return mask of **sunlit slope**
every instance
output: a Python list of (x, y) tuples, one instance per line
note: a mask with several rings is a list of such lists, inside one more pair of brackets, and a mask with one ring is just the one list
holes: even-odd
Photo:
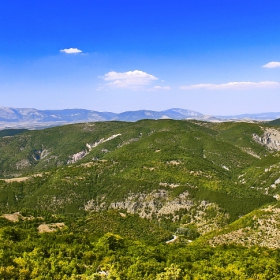
[(261, 157), (268, 154), (265, 148), (254, 141), (252, 135), (256, 134), (261, 136), (263, 134), (263, 130), (264, 124), (249, 123), (235, 122), (232, 123), (228, 122), (223, 123), (209, 123), (208, 126), (209, 126), (218, 133), (217, 136), (218, 139), (228, 142), (240, 148), (244, 151), (256, 157)]
[(37, 170), (42, 170), (66, 164), (70, 156), (85, 148), (86, 143), (91, 143), (99, 140), (106, 135), (111, 135), (111, 131), (127, 126), (126, 123), (116, 122), (109, 122), (111, 123), (101, 122), (103, 123), (81, 124), (77, 124), (51, 128), (42, 130), (31, 131), (12, 137), (5, 137), (0, 139), (0, 151), (1, 155), (0, 162), (0, 171), (2, 176), (19, 175), (28, 172), (33, 172)]
[[(266, 193), (265, 186), (252, 188), (251, 182), (243, 181), (244, 172), (250, 175), (250, 180), (256, 180), (258, 173), (254, 174), (254, 168), (270, 165), (277, 153), (267, 151), (265, 147), (251, 141), (251, 133), (261, 133), (259, 126), (255, 124), (232, 124), (216, 125), (198, 122), (163, 120), (154, 121), (146, 120), (133, 123), (114, 122), (89, 124), (78, 124), (31, 132), (4, 139), (1, 146), (4, 156), (1, 165), (7, 169), (2, 169), (6, 175), (18, 172), (32, 172), (40, 175), (21, 182), (1, 182), (1, 192), (0, 203), (2, 211), (17, 211), (21, 209), (33, 209), (63, 213), (81, 213), (85, 211), (96, 211), (112, 209), (138, 214), (143, 217), (158, 218), (165, 217), (178, 222), (182, 219), (195, 221), (201, 211), (212, 211), (213, 223), (217, 223), (214, 217), (223, 216), (223, 223), (234, 220), (266, 203), (275, 201), (271, 193)], [(13, 164), (23, 160), (29, 160), (29, 165), (18, 171)], [(73, 156), (82, 153), (80, 159), (73, 163)], [(40, 147), (41, 151), (38, 158), (34, 159), (34, 151), (38, 151)], [(243, 148), (250, 148), (253, 154)], [(207, 216), (202, 218), (207, 222)]]
[[(0, 151), (1, 155), (0, 162), (0, 176), (8, 176), (19, 175), (29, 172), (46, 169), (67, 164), (73, 155), (82, 151), (89, 152), (89, 148), (87, 144), (93, 146), (98, 143), (85, 158), (90, 161), (90, 156), (94, 156), (99, 159), (108, 156), (108, 152), (119, 150), (125, 145), (130, 150), (130, 143), (134, 147), (139, 144), (137, 140), (142, 140), (152, 141), (156, 137), (164, 137), (160, 141), (164, 144), (165, 150), (170, 150), (169, 154), (178, 148), (183, 149), (185, 155), (198, 157), (205, 156), (209, 161), (218, 159), (218, 164), (225, 162), (235, 165), (234, 161), (240, 155), (240, 151), (232, 160), (229, 154), (228, 159), (222, 159), (225, 153), (224, 149), (226, 144), (217, 152), (218, 147), (216, 141), (220, 140), (241, 148), (250, 148), (256, 153), (262, 153), (265, 149), (252, 141), (250, 133), (247, 132), (245, 142), (249, 141), (248, 145), (240, 145), (239, 137), (235, 131), (230, 131), (231, 124), (225, 124), (230, 127), (221, 131), (220, 127), (210, 126), (206, 123), (195, 123), (182, 121), (162, 120), (157, 121), (147, 120), (134, 123), (115, 122), (90, 123), (70, 125), (35, 131), (29, 131), (25, 133), (11, 137), (5, 137), (0, 139)], [(251, 130), (256, 133), (259, 132), (259, 128), (256, 124)], [(240, 126), (245, 126), (245, 131), (251, 124), (237, 124)], [(167, 138), (171, 135), (172, 139), (166, 141)], [(152, 144), (156, 150), (156, 142)], [(248, 163), (248, 159), (244, 158), (244, 162)], [(180, 147), (181, 144), (187, 147)], [(101, 139), (105, 143), (100, 143)], [(203, 152), (206, 150), (207, 155)]]
[(197, 245), (200, 244), (216, 246), (227, 244), (231, 244), (240, 245), (248, 247), (257, 246), (272, 248), (279, 248), (280, 246), (279, 234), (280, 220), (280, 205), (278, 201), (277, 203), (273, 203), (264, 206), (251, 212), (232, 223), (226, 226), (221, 230), (215, 231), (208, 234), (196, 240), (193, 245)]

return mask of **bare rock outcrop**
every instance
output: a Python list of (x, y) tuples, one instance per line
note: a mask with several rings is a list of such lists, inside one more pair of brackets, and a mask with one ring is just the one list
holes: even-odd
[(271, 150), (275, 150), (279, 151), (280, 149), (280, 131), (274, 128), (267, 128), (264, 130), (264, 134), (261, 136), (258, 135), (254, 133), (252, 137), (258, 143), (265, 146), (269, 149)]
[(67, 162), (67, 164), (71, 164), (76, 162), (83, 158), (94, 148), (101, 144), (111, 140), (119, 136), (121, 136), (121, 134), (115, 134), (105, 139), (105, 138), (100, 139), (100, 140), (91, 144), (86, 143), (86, 149), (77, 153), (73, 154)]
[(202, 234), (221, 227), (225, 225), (229, 217), (225, 212), (224, 214), (216, 204), (205, 201), (194, 201), (190, 196), (188, 191), (183, 192), (175, 197), (167, 190), (163, 189), (159, 189), (148, 193), (131, 193), (123, 201), (116, 201), (109, 204), (105, 203), (105, 199), (103, 198), (88, 201), (84, 207), (86, 211), (100, 211), (108, 209), (124, 210), (128, 213), (133, 214), (137, 214), (141, 217), (147, 219), (156, 218), (160, 220), (164, 218), (172, 219), (174, 222), (179, 220), (183, 217), (185, 225), (196, 223), (197, 225), (198, 231)]
[(66, 225), (62, 222), (63, 223), (58, 223), (46, 224), (44, 223), (38, 226), (38, 229), (39, 233), (50, 232), (52, 232), (63, 229), (65, 226)]
[(28, 159), (23, 159), (19, 161), (16, 163), (16, 168), (17, 170), (21, 170), (27, 168), (31, 166), (31, 164)]
[(72, 155), (71, 160), (70, 158), (67, 162), (67, 164), (71, 164), (76, 162), (81, 159), (87, 155), (87, 151), (82, 151), (77, 153)]

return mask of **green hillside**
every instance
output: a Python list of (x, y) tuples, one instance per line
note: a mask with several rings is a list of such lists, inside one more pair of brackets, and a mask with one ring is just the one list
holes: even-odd
[[(251, 185), (239, 180), (244, 171), (249, 172), (263, 161), (250, 154), (255, 153), (260, 157), (265, 155), (265, 166), (275, 161), (266, 149), (252, 140), (251, 133), (260, 133), (259, 125), (245, 124), (210, 124), (193, 122), (166, 120), (155, 121), (146, 120), (135, 123), (123, 123), (117, 122), (73, 125), (29, 132), (6, 139), (2, 139), (1, 146), (4, 155), (1, 162), (3, 173), (7, 177), (20, 170), (19, 162), (25, 161), (26, 165), (20, 171), (27, 174), (40, 172), (40, 176), (34, 177), (26, 181), (8, 183), (2, 181), (1, 205), (4, 209), (8, 207), (11, 211), (24, 208), (44, 210), (67, 213), (77, 213), (85, 210), (106, 209), (113, 203), (121, 204), (128, 199), (135, 200), (137, 196), (149, 196), (153, 199), (162, 191), (166, 192), (161, 199), (163, 204), (169, 203), (183, 193), (187, 196), (184, 202), (196, 206), (202, 201), (214, 203), (219, 211), (228, 213), (230, 221), (266, 203), (275, 200), (272, 196), (265, 193), (265, 186), (256, 190)], [(174, 211), (167, 214), (179, 213), (179, 220), (190, 207), (175, 207)], [(69, 164), (72, 155), (84, 151), (84, 157), (74, 163)], [(153, 215), (158, 215), (158, 207), (147, 206)], [(234, 207), (237, 200), (240, 207)], [(127, 211), (128, 207), (120, 207)], [(250, 181), (255, 178), (250, 175)], [(252, 152), (247, 153), (246, 148)], [(140, 211), (145, 210), (139, 207)]]
[[(173, 151), (177, 153), (183, 153), (182, 157), (189, 160), (195, 157), (195, 161), (203, 160), (205, 162), (217, 161), (216, 165), (222, 165), (223, 161), (235, 169), (237, 163), (241, 168), (245, 164), (249, 164), (254, 160), (244, 149), (248, 148), (258, 155), (266, 154), (265, 148), (254, 142), (251, 137), (251, 133), (261, 133), (259, 125), (249, 124), (235, 124), (227, 123), (219, 125), (199, 122), (193, 122), (166, 120), (153, 121), (148, 119), (134, 123), (111, 122), (76, 124), (36, 131), (29, 131), (20, 135), (1, 139), (0, 144), (1, 160), (0, 164), (1, 176), (6, 177), (14, 175), (21, 175), (28, 172), (32, 173), (53, 167), (64, 165), (70, 160), (73, 155), (82, 151), (90, 152), (86, 144), (92, 145), (97, 144), (86, 157), (86, 161), (96, 158), (101, 159), (107, 157), (113, 152), (121, 154), (123, 149), (132, 151), (144, 149), (148, 154), (153, 146), (154, 152), (162, 147), (163, 151), (157, 155), (153, 152), (153, 157), (169, 158)], [(106, 140), (115, 135), (113, 139), (100, 143), (101, 139)], [(232, 154), (224, 158), (228, 151)], [(149, 149), (145, 148), (150, 145)]]
[(275, 120), (268, 122), (268, 124), (276, 126), (280, 126), (280, 119), (275, 119)]
[[(265, 124), (249, 123), (210, 123), (197, 121), (143, 120), (135, 123), (117, 122), (108, 122), (77, 124), (25, 132), (13, 136), (0, 138), (0, 216), (0, 236), (1, 242), (0, 253), (0, 276), (4, 279), (276, 279), (270, 275), (279, 275), (278, 258), (278, 238), (280, 221), (278, 199), (280, 195), (280, 176), (279, 151), (257, 141), (266, 131)], [(178, 278), (166, 278), (169, 273), (178, 273)], [(255, 265), (258, 260), (263, 263), (256, 271)], [(111, 272), (107, 276), (101, 277), (101, 271)], [(260, 254), (268, 256), (261, 259)], [(206, 261), (208, 270), (204, 269)]]

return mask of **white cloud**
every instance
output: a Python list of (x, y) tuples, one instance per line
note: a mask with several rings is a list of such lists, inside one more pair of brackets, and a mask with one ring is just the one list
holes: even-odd
[(154, 86), (154, 87), (149, 89), (149, 91), (153, 91), (164, 90), (169, 90), (172, 88), (169, 86)]
[(103, 86), (99, 86), (96, 90), (97, 91), (101, 91), (105, 89)]
[(111, 87), (120, 88), (129, 88), (136, 89), (149, 84), (153, 81), (158, 80), (158, 78), (145, 72), (137, 70), (133, 70), (135, 71), (121, 72), (117, 72), (113, 71), (106, 73), (103, 77), (104, 81), (108, 81), (107, 86)]
[(239, 90), (242, 89), (248, 89), (265, 88), (269, 88), (276, 87), (280, 86), (280, 83), (271, 81), (264, 81), (262, 82), (231, 82), (223, 84), (198, 84), (186, 86), (182, 86), (179, 88), (185, 90), (198, 89), (217, 90), (222, 89), (220, 90), (227, 89), (235, 89)]
[(280, 67), (280, 62), (270, 62), (262, 66), (264, 68), (275, 68)]
[(69, 54), (75, 54), (80, 53), (83, 51), (76, 48), (70, 48), (68, 49), (64, 49), (59, 51), (61, 52)]

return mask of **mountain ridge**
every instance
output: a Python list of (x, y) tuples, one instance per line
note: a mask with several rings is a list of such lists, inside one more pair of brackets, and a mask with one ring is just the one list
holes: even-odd
[(223, 116), (208, 116), (196, 111), (178, 108), (173, 108), (161, 111), (147, 110), (126, 111), (121, 113), (105, 112), (83, 109), (73, 109), (51, 110), (40, 110), (32, 108), (24, 108), (0, 107), (0, 129), (11, 128), (41, 128), (65, 124), (102, 121), (127, 121), (132, 122), (144, 119), (172, 119), (177, 120), (188, 119), (192, 119), (215, 122), (230, 121), (269, 121), (280, 118), (280, 112), (273, 112), (253, 114), (247, 114)]

